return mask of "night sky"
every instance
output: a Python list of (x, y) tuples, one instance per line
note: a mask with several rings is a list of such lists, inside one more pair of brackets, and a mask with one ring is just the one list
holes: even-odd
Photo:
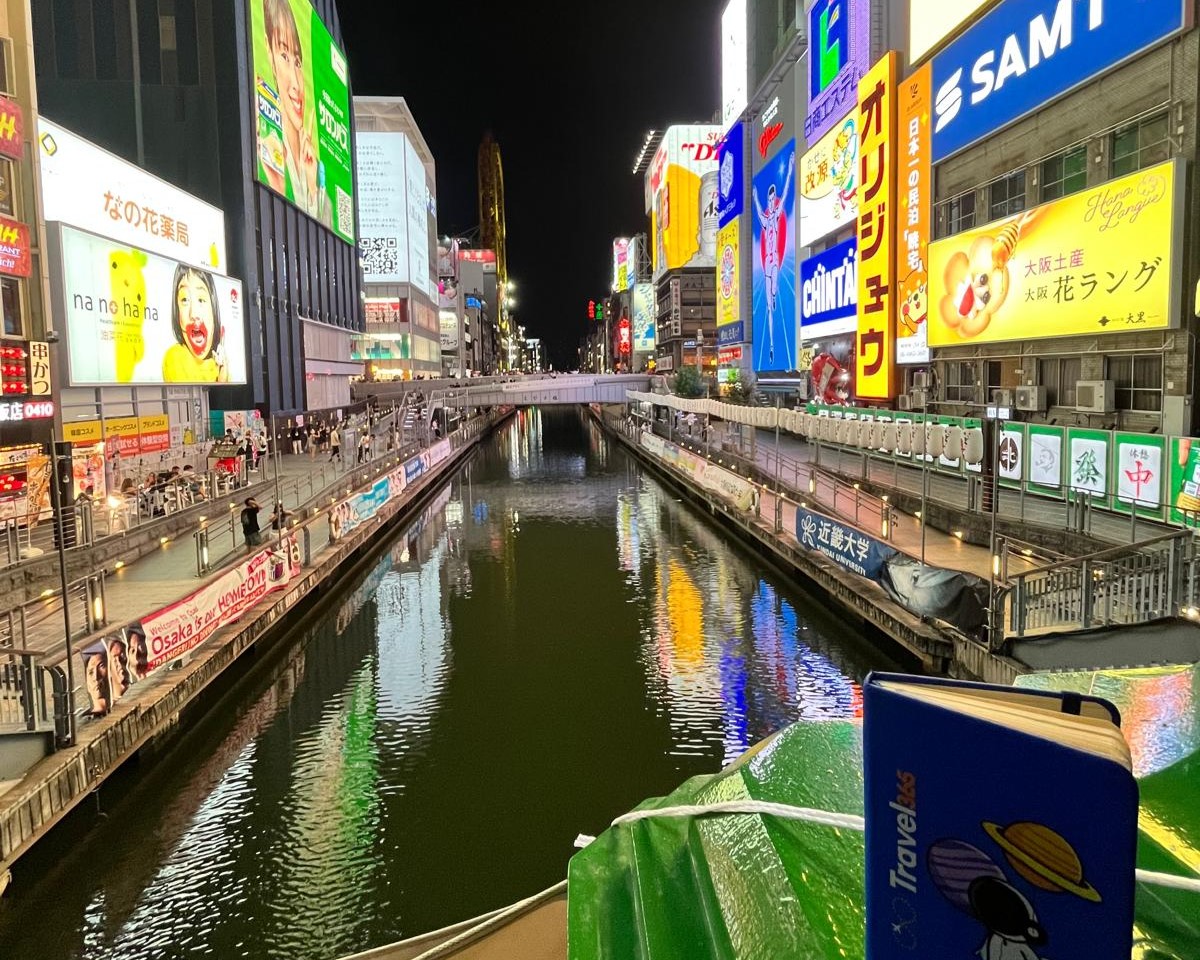
[(517, 283), (517, 317), (529, 336), (541, 336), (557, 369), (576, 367), (578, 340), (587, 332), (586, 301), (606, 293), (611, 285), (611, 238), (646, 230), (641, 177), (630, 172), (646, 132), (677, 122), (708, 122), (719, 106), (719, 18), (725, 0), (617, 0), (602, 4), (537, 4), (546, 14), (531, 17), (522, 3), (438, 2), (444, 14), (440, 31), (428, 29), (430, 9), (416, 15), (407, 4), (338, 0), (354, 94), (404, 96), (436, 161), (439, 234), (462, 234), (477, 226), (477, 146), (488, 129), (500, 144), (505, 178), (509, 275)]

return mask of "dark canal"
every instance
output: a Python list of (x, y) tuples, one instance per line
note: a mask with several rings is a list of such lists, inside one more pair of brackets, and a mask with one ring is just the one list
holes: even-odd
[(598, 834), (614, 816), (696, 774), (713, 771), (789, 720), (856, 716), (862, 704), (858, 682), (869, 668), (897, 666), (863, 644), (821, 606), (683, 503), (575, 411), (523, 411), (481, 448), (417, 521), (385, 544), (377, 563), (223, 697), (207, 719), (122, 774), (25, 861), (0, 909), (0, 960), (152, 960), (182, 958), (324, 960), (434, 928), (522, 898), (562, 879), (578, 833)]

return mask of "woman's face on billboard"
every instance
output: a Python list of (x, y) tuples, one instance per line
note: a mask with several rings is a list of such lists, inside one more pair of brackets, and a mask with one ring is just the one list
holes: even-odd
[(290, 38), (276, 35), (270, 39), (270, 48), (273, 67), (278, 85), (285, 126), (289, 126), (297, 130), (303, 129), (305, 102), (305, 91), (302, 54)]
[(204, 359), (211, 352), (214, 336), (213, 311), (210, 292), (207, 283), (196, 272), (188, 272), (180, 282), (177, 291), (177, 302), (179, 321), (186, 345), (197, 359)]

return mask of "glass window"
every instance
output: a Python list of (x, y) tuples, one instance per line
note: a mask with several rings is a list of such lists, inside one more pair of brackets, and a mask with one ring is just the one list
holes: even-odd
[(976, 398), (978, 378), (975, 363), (966, 361), (949, 361), (945, 364), (944, 401), (951, 403), (976, 403)]
[(1045, 388), (1047, 407), (1059, 406), (1060, 386), (1060, 358), (1049, 358), (1038, 361), (1038, 376), (1039, 384)]
[(1163, 368), (1161, 355), (1145, 356), (1113, 356), (1106, 358), (1106, 377), (1114, 382), (1115, 401), (1116, 410), (1144, 412), (1160, 412), (1162, 405), (1162, 390)]
[(941, 204), (942, 208), (942, 216), (935, 219), (940, 227), (940, 237), (950, 236), (973, 227), (975, 223), (975, 191), (970, 191), (945, 201)]
[(1165, 112), (1132, 123), (1118, 129), (1112, 134), (1112, 176), (1122, 176), (1166, 160), (1170, 154), (1170, 143), (1168, 137), (1168, 118)]
[(990, 186), (989, 219), (993, 220), (1010, 216), (1025, 209), (1025, 171), (1021, 170), (992, 182)]
[(1073, 357), (1069, 358), (1061, 358), (1059, 362), (1059, 403), (1063, 406), (1072, 407), (1076, 405), (1077, 383), (1081, 379), (1082, 369), (1082, 362), (1080, 357)]
[(0, 92), (10, 95), (13, 93), (9, 75), (10, 49), (9, 44), (12, 42), (7, 38), (0, 38)]
[(25, 334), (21, 288), (21, 281), (11, 277), (2, 277), (0, 281), (0, 305), (3, 311), (3, 332), (5, 336), (23, 338)]
[(1086, 186), (1087, 176), (1087, 147), (1079, 146), (1043, 162), (1041, 168), (1041, 200), (1046, 201), (1053, 200), (1080, 190)]
[(0, 212), (11, 217), (16, 217), (15, 206), (15, 196), (16, 188), (14, 178), (14, 167), (11, 161), (7, 159), (0, 159)]

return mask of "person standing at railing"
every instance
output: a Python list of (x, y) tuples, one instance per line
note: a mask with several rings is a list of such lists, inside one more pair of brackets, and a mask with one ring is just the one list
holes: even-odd
[(262, 534), (260, 529), (258, 515), (261, 509), (255, 498), (250, 497), (245, 500), (245, 505), (240, 515), (245, 544), (250, 551), (262, 543)]
[(343, 462), (340, 450), (341, 444), (341, 438), (340, 433), (336, 425), (329, 431), (328, 441), (331, 453), (329, 462), (331, 463), (336, 459), (341, 465)]

